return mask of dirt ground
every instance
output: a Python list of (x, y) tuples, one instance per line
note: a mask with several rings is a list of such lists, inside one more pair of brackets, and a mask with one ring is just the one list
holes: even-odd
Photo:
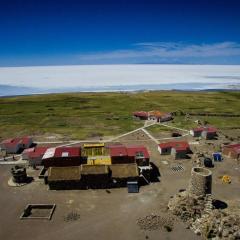
[[(172, 232), (168, 232), (164, 230), (145, 231), (141, 230), (136, 223), (137, 218), (143, 217), (152, 213), (157, 214), (168, 214), (166, 207), (170, 197), (175, 194), (181, 189), (187, 188), (192, 166), (192, 159), (180, 160), (174, 160), (169, 156), (160, 156), (157, 150), (157, 145), (152, 141), (145, 141), (148, 136), (134, 134), (134, 136), (130, 136), (131, 144), (143, 144), (148, 148), (153, 164), (159, 169), (160, 175), (160, 182), (156, 182), (140, 188), (140, 192), (136, 194), (128, 194), (126, 188), (102, 190), (49, 191), (47, 186), (42, 181), (37, 179), (39, 170), (28, 170), (29, 175), (34, 176), (36, 180), (31, 183), (22, 187), (9, 187), (7, 183), (10, 176), (10, 166), (0, 166), (0, 205), (2, 206), (0, 217), (0, 239), (10, 240), (15, 239), (37, 239), (65, 240), (86, 239), (122, 239), (165, 239), (202, 239), (186, 228), (185, 225), (176, 219)], [(227, 203), (229, 211), (240, 211), (240, 190), (239, 186), (240, 180), (240, 167), (235, 160), (225, 158), (223, 162), (216, 163), (213, 169), (213, 198), (218, 199)], [(45, 203), (47, 204), (56, 203), (56, 208), (51, 221), (45, 220), (20, 220), (19, 218), (26, 205), (31, 203)], [(210, 141), (207, 142), (201, 141), (197, 144), (193, 138), (189, 137), (189, 141), (196, 143), (191, 145), (193, 152), (200, 151), (210, 152), (214, 151), (222, 140)], [(219, 177), (225, 174), (231, 175), (232, 183), (224, 185), (219, 178)], [(80, 218), (75, 221), (66, 221), (66, 216), (72, 212), (79, 214)], [(184, 171), (175, 172), (170, 168), (178, 164), (183, 165)], [(124, 144), (129, 144), (128, 139), (124, 138), (119, 141)]]

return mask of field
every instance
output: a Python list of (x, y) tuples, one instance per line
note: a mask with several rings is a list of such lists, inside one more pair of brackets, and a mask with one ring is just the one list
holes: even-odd
[[(0, 98), (0, 138), (12, 137), (18, 135), (28, 135), (41, 136), (53, 134), (65, 139), (82, 139), (98, 137), (110, 136), (126, 132), (142, 126), (143, 122), (134, 120), (131, 115), (133, 111), (143, 110), (146, 111), (156, 109), (162, 111), (181, 111), (189, 113), (201, 113), (204, 109), (204, 112), (221, 114), (225, 113), (230, 114), (240, 114), (239, 102), (240, 98), (240, 92), (197, 92), (157, 91), (155, 92), (123, 93), (79, 93), (24, 96), (18, 97)], [(223, 117), (219, 116), (203, 117), (198, 117), (194, 116), (194, 118), (204, 120), (217, 127), (224, 128), (239, 128), (240, 117)], [(194, 121), (186, 119), (181, 115), (176, 117), (171, 124), (178, 127), (182, 127), (188, 129), (195, 125)], [(158, 131), (159, 129), (153, 127), (152, 131)]]

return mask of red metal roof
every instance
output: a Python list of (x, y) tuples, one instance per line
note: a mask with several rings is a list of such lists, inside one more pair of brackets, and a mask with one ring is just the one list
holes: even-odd
[(110, 156), (112, 157), (123, 156), (127, 156), (127, 150), (125, 146), (121, 145), (111, 145), (113, 146), (109, 146), (110, 152)]
[(213, 127), (197, 127), (199, 128), (194, 128), (193, 131), (196, 132), (200, 132), (205, 131), (210, 132), (214, 133), (212, 132), (217, 132), (217, 128)]
[(127, 149), (128, 156), (136, 156), (136, 154), (140, 152), (143, 153), (144, 157), (146, 158), (150, 158), (147, 148), (143, 146), (128, 146)]
[(31, 137), (25, 136), (24, 137), (20, 137), (8, 139), (2, 141), (1, 143), (5, 145), (6, 146), (15, 146), (19, 144), (26, 144), (24, 145), (28, 144), (31, 139)]
[(19, 138), (15, 138), (13, 139), (9, 139), (2, 141), (2, 145), (3, 143), (5, 147), (12, 147), (16, 146), (21, 143)]
[(81, 155), (81, 148), (79, 147), (59, 147), (55, 149), (54, 157), (80, 157)]
[(234, 152), (239, 153), (240, 153), (240, 143), (236, 144), (232, 144), (224, 146), (223, 148), (229, 148), (233, 150)]
[(226, 148), (224, 147), (230, 148), (240, 148), (240, 143), (236, 144), (230, 144), (223, 147)]
[(189, 142), (183, 141), (177, 141), (175, 142), (168, 142), (159, 144), (159, 147), (163, 149), (166, 148), (175, 148), (176, 150), (177, 151), (186, 150), (190, 148), (189, 144), (187, 143)]
[(26, 145), (30, 142), (28, 141), (31, 141), (31, 137), (27, 136), (25, 136), (21, 138), (21, 143), (22, 143)]
[(146, 148), (147, 147), (141, 146), (128, 146), (126, 147), (122, 145), (111, 145), (113, 146), (109, 146), (110, 152), (110, 156), (113, 157), (122, 156), (126, 156), (135, 157), (137, 153), (142, 152), (145, 158), (149, 158), (149, 154)]
[(148, 117), (148, 113), (144, 111), (140, 111), (138, 112), (134, 112), (133, 114), (134, 116), (143, 117)]
[[(49, 147), (36, 147), (35, 146), (34, 151), (30, 151), (28, 155), (30, 159), (31, 158), (40, 157), (44, 155), (44, 154), (48, 148)], [(27, 148), (26, 150), (28, 150)]]
[(30, 152), (34, 152), (35, 148), (33, 147), (31, 148), (23, 149), (25, 150), (21, 153), (25, 154), (29, 154)]

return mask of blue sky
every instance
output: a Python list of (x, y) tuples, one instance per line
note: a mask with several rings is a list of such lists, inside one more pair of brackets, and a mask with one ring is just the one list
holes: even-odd
[(140, 63), (166, 63), (189, 64), (240, 64), (240, 1), (235, 0), (188, 0), (167, 0), (163, 1), (145, 0), (87, 0), (83, 1), (63, 0), (43, 0), (39, 1), (27, 0), (0, 0), (0, 66), (60, 65), (83, 64), (117, 64)]

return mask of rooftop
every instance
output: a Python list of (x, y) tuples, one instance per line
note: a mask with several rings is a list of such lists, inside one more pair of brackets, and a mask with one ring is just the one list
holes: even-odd
[(54, 157), (58, 158), (71, 157), (80, 157), (81, 155), (81, 148), (79, 147), (58, 147), (56, 148), (48, 148), (44, 154), (43, 157), (43, 159), (53, 158)]
[(143, 155), (144, 158), (148, 158), (150, 157), (148, 151), (146, 147), (141, 145), (127, 146), (127, 147), (123, 145), (111, 145), (113, 146), (109, 146), (110, 152), (110, 156), (112, 157), (123, 156), (127, 156), (134, 157), (139, 154)]
[(176, 141), (174, 142), (168, 142), (159, 144), (159, 147), (162, 148), (175, 148), (177, 150), (185, 150), (190, 148), (189, 144), (187, 143), (189, 142), (183, 141)]
[(121, 178), (134, 177), (138, 177), (139, 175), (137, 164), (133, 163), (135, 164), (114, 164), (109, 166), (112, 173), (112, 178)]
[(49, 181), (53, 181), (76, 180), (80, 180), (81, 178), (81, 174), (80, 167), (78, 166), (75, 166), (71, 167), (50, 167), (48, 170), (48, 179)]
[(81, 170), (81, 174), (83, 175), (87, 175), (108, 174), (109, 170), (108, 166), (106, 165), (88, 165), (84, 164), (80, 166)]

